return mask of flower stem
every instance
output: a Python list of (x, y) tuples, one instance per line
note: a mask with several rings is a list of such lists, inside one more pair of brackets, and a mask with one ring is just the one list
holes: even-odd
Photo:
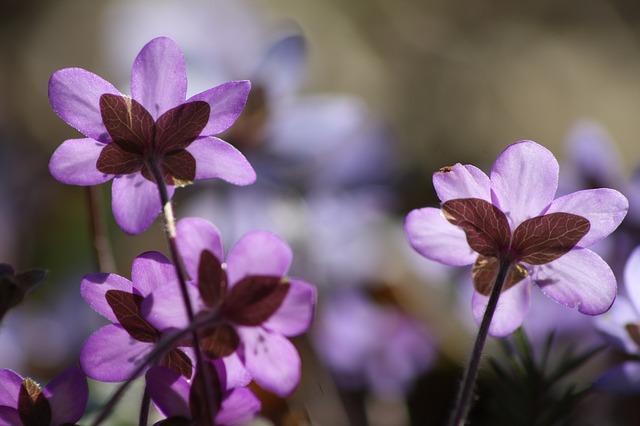
[(491, 322), (497, 306), (498, 300), (508, 273), (512, 264), (510, 261), (501, 261), (498, 273), (490, 294), (486, 308), (472, 351), (471, 356), (466, 367), (461, 385), (459, 389), (454, 410), (449, 422), (449, 426), (463, 426), (469, 409), (474, 387), (477, 377), (480, 361), (484, 345), (485, 344)]
[(142, 398), (140, 411), (139, 422), (139, 426), (147, 426), (149, 414), (150, 404), (150, 396), (147, 388), (145, 387)]
[(89, 212), (90, 224), (90, 231), (93, 249), (98, 268), (102, 272), (107, 272), (116, 273), (116, 267), (110, 242), (107, 234), (104, 219), (101, 187), (96, 186), (87, 186), (86, 191), (87, 207)]

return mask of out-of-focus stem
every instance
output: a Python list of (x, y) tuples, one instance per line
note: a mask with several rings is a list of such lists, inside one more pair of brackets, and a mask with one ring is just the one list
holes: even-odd
[(101, 272), (108, 272), (113, 273), (117, 272), (110, 241), (107, 234), (104, 218), (101, 188), (98, 186), (88, 186), (86, 189), (86, 196), (90, 222), (90, 233), (92, 242), (92, 246), (97, 264), (98, 268)]

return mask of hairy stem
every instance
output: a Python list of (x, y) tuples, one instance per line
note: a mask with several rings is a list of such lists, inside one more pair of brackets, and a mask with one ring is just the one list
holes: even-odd
[(500, 261), (500, 268), (490, 294), (486, 309), (472, 350), (471, 355), (463, 375), (463, 379), (457, 395), (455, 408), (450, 419), (449, 426), (463, 426), (469, 409), (474, 387), (477, 377), (481, 356), (486, 340), (491, 322), (505, 281), (512, 264), (510, 261)]
[(101, 188), (97, 186), (87, 186), (86, 191), (87, 207), (89, 212), (90, 224), (90, 232), (93, 249), (98, 268), (102, 272), (107, 272), (116, 273), (116, 267), (110, 242), (106, 230), (106, 226), (104, 220), (102, 196)]

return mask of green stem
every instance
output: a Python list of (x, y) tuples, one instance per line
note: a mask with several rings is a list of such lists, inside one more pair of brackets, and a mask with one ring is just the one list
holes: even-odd
[(454, 410), (449, 423), (450, 426), (463, 426), (466, 420), (467, 414), (469, 410), (474, 387), (477, 377), (481, 357), (493, 316), (508, 273), (511, 267), (512, 263), (508, 261), (500, 261), (500, 268), (490, 294), (486, 309), (472, 350), (471, 356), (466, 367), (461, 385), (459, 389)]

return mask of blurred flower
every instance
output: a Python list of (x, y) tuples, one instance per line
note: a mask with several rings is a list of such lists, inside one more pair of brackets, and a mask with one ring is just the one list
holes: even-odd
[(230, 82), (202, 92), (186, 100), (187, 83), (184, 59), (177, 45), (169, 38), (156, 38), (147, 44), (137, 56), (132, 68), (131, 83), (132, 98), (125, 97), (111, 84), (94, 74), (79, 68), (64, 69), (53, 74), (49, 83), (49, 98), (54, 111), (67, 123), (89, 137), (66, 140), (54, 153), (50, 162), (50, 172), (59, 182), (85, 186), (103, 183), (113, 178), (113, 212), (117, 222), (126, 233), (137, 234), (147, 229), (161, 210), (160, 198), (156, 184), (162, 176), (171, 198), (175, 186), (181, 186), (200, 179), (221, 178), (237, 185), (251, 184), (255, 179), (255, 173), (242, 154), (226, 142), (213, 136), (224, 131), (234, 123), (244, 106), (250, 85), (247, 81)]
[(532, 141), (522, 141), (508, 147), (495, 161), (490, 178), (474, 166), (457, 164), (433, 175), (434, 186), (443, 204), (442, 209), (427, 208), (411, 211), (406, 220), (406, 231), (410, 244), (425, 257), (450, 265), (474, 264), (472, 275), (474, 283), (473, 310), (476, 323), (481, 321), (499, 266), (510, 265), (489, 333), (497, 337), (506, 336), (521, 325), (530, 305), (530, 286), (537, 283), (545, 295), (564, 305), (577, 308), (582, 314), (597, 315), (609, 309), (616, 295), (616, 281), (610, 267), (595, 253), (585, 248), (609, 235), (620, 224), (628, 209), (628, 202), (622, 194), (612, 189), (585, 190), (554, 199), (558, 184), (559, 165), (551, 152)]
[(19, 304), (30, 291), (41, 283), (47, 277), (47, 271), (36, 269), (32, 269), (16, 274), (12, 266), (4, 263), (0, 263), (0, 321), (9, 309)]
[(60, 426), (73, 424), (81, 418), (86, 408), (88, 397), (88, 387), (86, 378), (78, 367), (67, 370), (51, 381), (43, 389), (35, 382), (28, 378), (24, 379), (12, 371), (6, 369), (0, 371), (0, 425), (7, 426), (30, 426), (34, 425), (51, 426)]

